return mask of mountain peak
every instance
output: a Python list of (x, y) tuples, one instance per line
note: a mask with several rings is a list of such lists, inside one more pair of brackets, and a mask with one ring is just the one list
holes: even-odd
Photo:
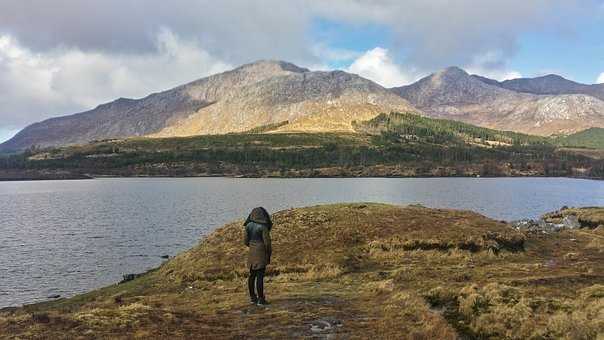
[(430, 81), (435, 87), (447, 86), (458, 83), (471, 81), (470, 75), (464, 70), (460, 68), (455, 66), (451, 66), (446, 68), (431, 75), (427, 77)]
[(567, 79), (559, 75), (555, 74), (548, 74), (537, 78), (547, 79), (554, 80), (567, 80)]
[(235, 69), (238, 70), (261, 70), (266, 71), (272, 69), (291, 72), (296, 73), (300, 73), (309, 72), (310, 70), (306, 68), (300, 67), (292, 63), (284, 61), (279, 60), (261, 59), (241, 66)]
[(489, 100), (503, 94), (509, 91), (488, 84), (475, 77), (471, 76), (464, 70), (458, 67), (452, 66), (428, 76), (413, 84), (393, 89), (397, 93), (417, 107), (421, 109), (434, 107), (476, 103)]
[(551, 74), (537, 78), (522, 78), (500, 82), (480, 76), (470, 76), (464, 71), (455, 67), (450, 67), (420, 80), (416, 83), (392, 90), (429, 115), (449, 119), (455, 119), (490, 128), (545, 135), (556, 133), (567, 133), (594, 126), (604, 126), (604, 102), (593, 97), (599, 94), (597, 86), (591, 86), (575, 83), (560, 76)]
[(435, 75), (443, 77), (454, 77), (456, 78), (469, 76), (469, 74), (464, 70), (459, 67), (455, 66), (450, 66), (436, 73)]

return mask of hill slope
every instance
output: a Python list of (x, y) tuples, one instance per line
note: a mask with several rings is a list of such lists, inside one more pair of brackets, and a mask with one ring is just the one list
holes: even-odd
[(600, 251), (604, 235), (597, 229), (566, 230), (551, 234), (520, 232), (505, 224), (471, 212), (365, 203), (328, 205), (280, 211), (273, 215), (273, 257), (267, 273), (266, 292), (272, 304), (266, 309), (247, 304), (245, 257), (241, 221), (226, 225), (205, 238), (199, 245), (167, 262), (159, 268), (131, 281), (68, 299), (0, 311), (0, 334), (23, 338), (73, 339), (81, 336), (122, 339), (141, 338), (233, 338), (250, 337), (282, 339), (287, 338), (396, 338), (441, 339), (471, 338), (510, 339), (543, 338), (593, 338), (602, 333), (604, 253)]
[(569, 134), (593, 127), (604, 127), (604, 101), (584, 94), (542, 95), (515, 92), (496, 85), (482, 77), (471, 76), (459, 68), (452, 67), (426, 77), (413, 84), (393, 89), (392, 90), (426, 113), (432, 116), (463, 121), (473, 124), (500, 130), (508, 130), (538, 135)]
[(412, 111), (416, 110), (403, 99), (369, 80), (340, 71), (326, 72), (312, 72), (289, 63), (278, 61), (260, 61), (239, 67), (233, 70), (198, 80), (139, 100), (121, 99), (86, 112), (64, 117), (53, 118), (27, 127), (10, 140), (0, 145), (0, 150), (21, 150), (34, 145), (43, 147), (82, 143), (94, 140), (150, 135), (160, 137), (186, 136), (204, 134), (219, 134), (245, 131), (259, 126), (287, 121), (291, 123), (282, 130), (327, 131), (351, 130), (350, 121), (369, 119), (381, 112), (393, 110)]
[(160, 129), (171, 120), (184, 118), (196, 110), (211, 103), (204, 101), (197, 101), (186, 95), (182, 88), (151, 95), (139, 100), (121, 98), (115, 101), (101, 105), (89, 111), (68, 116), (53, 118), (30, 125), (19, 132), (12, 138), (0, 145), (0, 151), (19, 151), (34, 146), (43, 147), (76, 144), (101, 139), (130, 137), (147, 135)]
[(571, 147), (581, 147), (597, 149), (604, 149), (604, 128), (591, 128), (586, 130), (570, 135), (557, 138), (556, 142), (560, 145)]
[(96, 142), (84, 145), (30, 151), (18, 155), (0, 156), (0, 180), (70, 178), (105, 176), (217, 176), (278, 177), (370, 177), (379, 176), (402, 177), (430, 176), (551, 176), (604, 177), (604, 162), (595, 149), (595, 154), (584, 149), (562, 150), (558, 147), (557, 139), (493, 130), (455, 121), (431, 118), (411, 113), (380, 114), (369, 121), (352, 122), (355, 132), (323, 133), (265, 133), (283, 128), (283, 123), (257, 128), (263, 133), (252, 132), (172, 138), (137, 138)]
[(451, 145), (472, 145), (489, 147), (494, 146), (517, 146), (548, 145), (552, 143), (551, 139), (545, 137), (529, 135), (515, 132), (494, 130), (456, 121), (444, 119), (436, 119), (408, 113), (381, 114), (368, 121), (355, 123), (355, 129), (360, 132), (372, 134), (395, 134), (412, 140)]

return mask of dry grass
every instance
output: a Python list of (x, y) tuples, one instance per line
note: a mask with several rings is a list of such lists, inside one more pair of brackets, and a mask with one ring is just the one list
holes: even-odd
[(275, 227), (272, 233), (274, 256), (267, 275), (266, 289), (273, 304), (267, 309), (248, 305), (245, 288), (246, 270), (241, 221), (224, 226), (200, 242), (198, 246), (181, 254), (157, 269), (127, 283), (113, 286), (69, 299), (0, 312), (0, 337), (69, 339), (99, 337), (125, 339), (138, 338), (304, 338), (311, 337), (362, 338), (454, 339), (458, 337), (492, 339), (549, 338), (590, 339), (604, 333), (604, 254), (601, 250), (601, 229), (572, 230), (548, 235), (523, 234), (504, 224), (471, 212), (423, 208), (419, 206), (401, 207), (369, 203), (328, 205), (281, 211), (274, 215)]
[(447, 306), (451, 319), (457, 319), (460, 330), (474, 337), (490, 339), (595, 339), (604, 332), (604, 285), (596, 284), (580, 290), (572, 299), (531, 294), (523, 289), (498, 283), (489, 283), (483, 286), (472, 284), (466, 286), (458, 290), (453, 290), (440, 287), (435, 288), (428, 292), (425, 298), (434, 305)]

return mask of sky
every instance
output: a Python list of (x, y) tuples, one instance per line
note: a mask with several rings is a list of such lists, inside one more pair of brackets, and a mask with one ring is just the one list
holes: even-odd
[(284, 60), (315, 70), (340, 69), (366, 77), (386, 87), (406, 85), (447, 66), (459, 66), (470, 72), (501, 80), (520, 77), (531, 77), (554, 73), (582, 83), (604, 83), (604, 0), (306, 0), (173, 0), (52, 0), (0, 0), (0, 142), (8, 139), (25, 126), (52, 117), (84, 111), (120, 97), (137, 98), (260, 59)]

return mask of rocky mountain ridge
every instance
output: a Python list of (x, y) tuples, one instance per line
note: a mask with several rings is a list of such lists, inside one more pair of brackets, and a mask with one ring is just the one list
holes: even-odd
[(584, 85), (556, 76), (500, 82), (487, 78), (469, 74), (460, 68), (452, 67), (426, 77), (411, 85), (388, 89), (360, 76), (342, 71), (314, 71), (281, 61), (262, 60), (138, 99), (121, 98), (88, 111), (67, 116), (53, 118), (28, 126), (10, 140), (0, 145), (0, 151), (21, 150), (34, 146), (44, 147), (85, 143), (94, 140), (134, 137), (138, 136), (167, 137), (243, 132), (270, 125), (279, 126), (272, 132), (308, 132), (353, 131), (352, 122), (369, 120), (381, 113), (395, 112), (411, 112), (449, 119), (458, 120), (490, 128), (543, 135), (574, 133), (592, 127), (604, 127), (604, 101), (598, 99), (597, 90), (601, 85)]
[(218, 134), (247, 131), (255, 127), (287, 121), (291, 122), (281, 130), (294, 131), (352, 131), (351, 122), (355, 120), (367, 120), (384, 111), (417, 111), (405, 100), (379, 85), (362, 77), (341, 71), (311, 71), (286, 62), (264, 60), (241, 66), (233, 70), (203, 78), (175, 88), (140, 99), (119, 99), (88, 111), (68, 116), (53, 118), (28, 126), (10, 140), (0, 145), (0, 150), (22, 150), (33, 145), (43, 147), (83, 143), (94, 140), (140, 136), (162, 137), (207, 134)]
[[(202, 101), (212, 100), (213, 104), (200, 109), (183, 120), (176, 121), (153, 135), (160, 137), (185, 136), (204, 134), (216, 134), (247, 131), (255, 127), (286, 121), (291, 122), (280, 128), (280, 131), (352, 131), (351, 122), (355, 120), (366, 120), (372, 118), (381, 112), (393, 110), (417, 111), (403, 99), (377, 84), (359, 76), (341, 71), (312, 71), (298, 69), (294, 72), (287, 71), (253, 81), (233, 82), (215, 98), (209, 98), (204, 95), (208, 90), (208, 85), (203, 82), (190, 88), (189, 93), (192, 97)], [(252, 64), (247, 67), (255, 69), (259, 64)]]
[(568, 94), (586, 94), (604, 101), (604, 84), (583, 84), (575, 82), (554, 74), (547, 75), (533, 78), (520, 78), (502, 81), (502, 82), (482, 77), (480, 79), (489, 83), (500, 87), (518, 92), (537, 94), (549, 94), (553, 95)]
[(421, 79), (414, 84), (391, 89), (430, 116), (463, 121), (468, 123), (500, 130), (508, 130), (538, 135), (569, 134), (589, 128), (604, 126), (604, 101), (586, 94), (570, 94), (548, 95), (518, 92), (497, 85), (494, 80), (478, 76), (472, 76), (460, 68), (451, 67)]

